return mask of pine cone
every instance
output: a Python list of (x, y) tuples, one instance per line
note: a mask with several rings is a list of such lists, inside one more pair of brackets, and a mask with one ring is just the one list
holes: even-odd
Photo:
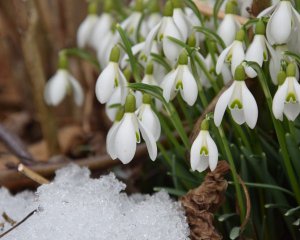
[(214, 227), (213, 222), (214, 217), (213, 213), (221, 206), (225, 199), (225, 192), (229, 183), (224, 179), (224, 175), (229, 171), (229, 166), (226, 161), (220, 161), (215, 171), (208, 173), (205, 178), (204, 181), (198, 188), (191, 190), (184, 196), (180, 200), (186, 211), (187, 219), (190, 227), (192, 240), (218, 240), (223, 238)]

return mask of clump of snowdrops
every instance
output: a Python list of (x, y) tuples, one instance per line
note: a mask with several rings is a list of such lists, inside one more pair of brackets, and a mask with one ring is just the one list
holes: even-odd
[[(295, 239), (299, 238), (300, 214), (300, 124), (298, 116), (300, 112), (300, 92), (298, 63), (300, 63), (300, 28), (299, 1), (273, 1), (270, 7), (264, 10), (256, 17), (251, 17), (247, 11), (253, 1), (205, 1), (214, 10), (211, 17), (204, 16), (192, 0), (169, 0), (163, 3), (157, 0), (135, 0), (126, 8), (120, 6), (120, 2), (108, 0), (89, 2), (88, 14), (79, 27), (77, 37), (79, 51), (87, 51), (97, 57), (96, 65), (99, 66), (99, 76), (95, 83), (95, 94), (100, 103), (105, 104), (107, 116), (113, 122), (106, 139), (107, 151), (112, 159), (118, 159), (127, 165), (134, 157), (137, 145), (145, 142), (151, 160), (168, 166), (173, 180), (173, 188), (166, 188), (170, 193), (179, 196), (200, 184), (207, 171), (214, 171), (219, 160), (228, 160), (231, 170), (227, 200), (218, 214), (219, 229), (232, 239), (242, 235), (255, 239)], [(84, 100), (84, 93), (79, 83), (68, 70), (68, 57), (69, 53), (67, 49), (61, 51), (58, 71), (49, 81), (45, 90), (45, 100), (50, 105), (57, 106), (71, 90), (75, 103), (80, 106)], [(251, 210), (241, 186), (242, 181), (250, 192)], [(250, 16), (249, 21), (241, 22), (235, 15)], [(216, 14), (220, 9), (226, 13), (223, 19), (218, 19)], [(162, 135), (166, 137), (167, 145), (160, 144)], [(201, 115), (201, 124), (195, 125)], [(192, 133), (195, 137), (189, 138)]]

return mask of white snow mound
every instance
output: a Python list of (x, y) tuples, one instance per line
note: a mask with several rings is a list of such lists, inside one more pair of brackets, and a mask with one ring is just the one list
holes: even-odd
[[(180, 204), (170, 199), (169, 195), (165, 192), (161, 192), (157, 193), (152, 196), (146, 195), (137, 195), (129, 196), (122, 191), (126, 188), (125, 184), (117, 180), (114, 174), (110, 174), (97, 179), (90, 178), (90, 171), (86, 168), (81, 168), (73, 164), (67, 167), (57, 171), (56, 176), (53, 182), (47, 185), (40, 186), (35, 194), (27, 191), (13, 196), (4, 188), (0, 188), (0, 215), (4, 212), (12, 219), (17, 222), (21, 220), (34, 209), (39, 209), (36, 213), (15, 229), (1, 239), (6, 240), (109, 240), (183, 240), (188, 239), (189, 231), (185, 216)], [(0, 235), (12, 226), (0, 216)], [(4, 228), (1, 230), (1, 223), (4, 223)]]

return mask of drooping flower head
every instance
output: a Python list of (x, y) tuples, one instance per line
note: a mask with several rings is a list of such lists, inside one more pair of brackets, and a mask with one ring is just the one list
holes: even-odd
[(184, 49), (180, 55), (177, 68), (173, 70), (165, 76), (161, 85), (163, 90), (163, 96), (167, 102), (175, 98), (175, 97), (179, 91), (183, 99), (188, 105), (193, 106), (197, 98), (198, 94), (198, 90), (196, 81), (194, 77), (190, 71), (188, 65), (188, 57), (187, 53)]
[(55, 75), (50, 78), (45, 87), (44, 96), (46, 103), (49, 105), (55, 106), (59, 105), (66, 96), (67, 95), (72, 93), (76, 105), (81, 106), (84, 100), (84, 95), (83, 90), (81, 86), (77, 80), (69, 73), (68, 68), (68, 63), (67, 56), (63, 50), (59, 55), (59, 67)]
[(136, 145), (141, 142), (141, 136), (145, 141), (148, 151), (150, 158), (154, 161), (157, 156), (157, 148), (155, 139), (153, 133), (136, 115), (136, 101), (134, 95), (130, 93), (126, 99), (125, 108), (125, 112), (122, 118), (113, 129), (110, 130), (110, 134), (109, 138), (107, 142), (107, 146), (108, 152), (113, 159), (119, 158), (123, 164), (129, 163), (133, 158), (135, 154), (136, 150)]
[[(258, 15), (258, 17), (267, 16), (271, 15), (269, 21), (267, 25), (266, 33), (268, 41), (272, 45), (277, 45), (286, 44), (291, 41), (296, 43), (293, 39), (299, 41), (300, 31), (300, 16), (298, 12), (293, 8), (292, 3), (288, 0), (283, 0), (272, 6), (266, 9)], [(296, 49), (300, 49), (298, 42), (296, 48)]]
[(277, 91), (274, 97), (272, 107), (273, 113), (276, 119), (283, 120), (283, 113), (289, 121), (294, 121), (300, 112), (300, 85), (296, 78), (296, 70), (297, 66), (293, 63), (290, 63), (287, 68), (286, 73), (284, 71), (280, 71), (278, 75), (278, 80), (279, 86)]
[[(261, 18), (257, 23), (255, 29), (255, 36), (246, 53), (245, 60), (247, 61), (251, 61), (256, 62), (261, 68), (262, 66), (264, 61), (268, 61), (270, 54), (271, 56), (275, 55), (275, 52), (271, 45), (268, 42), (265, 37), (265, 25)], [(253, 78), (257, 76), (257, 74), (255, 70), (248, 66), (244, 68), (248, 77)]]
[(164, 16), (160, 22), (151, 30), (147, 36), (145, 43), (145, 52), (148, 57), (151, 51), (154, 40), (157, 40), (158, 44), (162, 47), (164, 54), (169, 61), (173, 64), (175, 64), (179, 55), (182, 50), (182, 47), (175, 43), (171, 41), (168, 37), (172, 37), (182, 41), (184, 40), (179, 28), (174, 21), (173, 16), (173, 6), (170, 0), (166, 2), (164, 12)]
[(240, 125), (246, 122), (248, 126), (252, 129), (255, 127), (258, 117), (258, 107), (256, 102), (253, 96), (247, 87), (245, 82), (246, 76), (244, 67), (241, 63), (236, 69), (234, 80), (233, 84), (221, 95), (216, 105), (214, 113), (214, 121), (216, 126), (220, 126), (222, 120), (227, 107), (229, 108), (232, 117), (235, 122)]
[(207, 119), (204, 119), (201, 125), (201, 129), (197, 137), (193, 143), (191, 148), (191, 152), (190, 157), (191, 167), (193, 171), (197, 170), (197, 171), (201, 172), (205, 170), (209, 167), (211, 171), (214, 171), (217, 165), (218, 159), (218, 150), (216, 145), (214, 141), (211, 137), (209, 131), (209, 123)]
[(120, 87), (122, 103), (124, 103), (127, 93), (127, 81), (124, 75), (120, 69), (118, 64), (120, 59), (120, 50), (118, 46), (115, 46), (112, 50), (110, 56), (110, 61), (106, 68), (102, 71), (97, 80), (95, 89), (96, 93), (96, 96), (100, 103), (106, 103), (110, 98), (113, 94), (117, 87)]
[(235, 18), (235, 14), (237, 14), (237, 5), (236, 1), (232, 0), (229, 0), (226, 5), (225, 12), (225, 16), (217, 31), (218, 35), (221, 37), (227, 47), (228, 46), (234, 41), (237, 31), (240, 29), (240, 25), (239, 23)]

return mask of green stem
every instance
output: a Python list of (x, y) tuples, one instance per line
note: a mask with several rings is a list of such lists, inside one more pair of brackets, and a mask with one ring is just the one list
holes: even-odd
[(225, 134), (223, 129), (221, 126), (217, 129), (219, 129), (219, 133), (221, 137), (222, 141), (223, 144), (225, 149), (226, 155), (227, 158), (229, 163), (233, 179), (236, 192), (237, 196), (238, 203), (240, 208), (240, 212), (241, 222), (244, 218), (245, 214), (245, 208), (242, 194), (241, 185), (240, 187), (238, 176), (234, 162), (229, 146), (229, 144), (225, 136)]

